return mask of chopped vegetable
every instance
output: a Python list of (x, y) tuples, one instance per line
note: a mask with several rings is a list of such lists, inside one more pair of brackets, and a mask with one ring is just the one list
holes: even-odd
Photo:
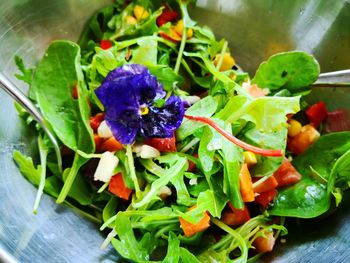
[(236, 226), (241, 225), (245, 223), (250, 220), (250, 214), (248, 209), (246, 205), (243, 209), (236, 209), (230, 202), (228, 203), (231, 210), (232, 211), (229, 211), (223, 212), (221, 219), (221, 221), (230, 226)]
[(255, 197), (254, 196), (254, 192), (253, 188), (252, 179), (246, 163), (244, 163), (241, 168), (239, 178), (240, 176), (240, 191), (243, 202), (250, 202), (254, 201)]
[(263, 236), (260, 236), (255, 239), (253, 243), (253, 245), (259, 253), (263, 253), (270, 252), (272, 251), (275, 243), (275, 239), (273, 235), (273, 232), (264, 232)]
[(123, 145), (117, 140), (112, 136), (104, 141), (100, 146), (100, 151), (104, 151), (115, 152), (123, 149)]
[(324, 103), (324, 102), (321, 101), (317, 103), (312, 105), (306, 109), (305, 113), (311, 124), (316, 128), (320, 127), (319, 126), (327, 117), (328, 112)]
[(119, 197), (123, 199), (128, 200), (132, 192), (132, 189), (129, 189), (125, 184), (123, 177), (121, 173), (115, 174), (117, 175), (112, 176), (109, 182), (108, 189), (108, 191)]
[(326, 120), (326, 132), (331, 132), (350, 131), (350, 117), (348, 111), (345, 109), (341, 109), (330, 112), (328, 112)]
[(273, 176), (276, 180), (278, 184), (278, 187), (283, 187), (291, 185), (296, 183), (301, 180), (301, 175), (294, 167), (288, 159), (284, 159), (284, 160), (279, 168), (274, 172)]
[(273, 202), (274, 198), (277, 196), (278, 192), (276, 189), (272, 189), (261, 193), (257, 196), (255, 198), (255, 202), (259, 204), (264, 208), (266, 208), (269, 204)]
[(290, 138), (288, 142), (288, 149), (294, 153), (296, 154), (300, 154), (302, 153), (314, 143), (317, 141), (320, 136), (320, 133), (311, 125), (306, 125), (304, 126), (303, 126), (299, 134), (298, 134), (294, 137)]
[(173, 136), (169, 138), (150, 138), (145, 140), (144, 143), (153, 147), (157, 149), (162, 152), (175, 152), (177, 151), (176, 146), (176, 140), (174, 136)]
[[(207, 229), (210, 225), (210, 217), (208, 213), (209, 212), (204, 212), (200, 220), (196, 223), (191, 223), (185, 220), (184, 218), (180, 217), (179, 218), (179, 222), (180, 220), (181, 227), (186, 237), (190, 237), (197, 233), (201, 232)], [(191, 207), (189, 211), (195, 209), (195, 207)]]
[(117, 166), (119, 162), (119, 159), (112, 153), (107, 151), (102, 154), (94, 175), (94, 180), (96, 180), (104, 182), (108, 182), (113, 175), (114, 171)]
[(257, 178), (255, 178), (256, 180), (254, 184), (253, 183), (253, 188), (255, 193), (261, 193), (274, 189), (278, 186), (278, 182), (277, 181), (273, 175), (270, 175), (272, 176)]

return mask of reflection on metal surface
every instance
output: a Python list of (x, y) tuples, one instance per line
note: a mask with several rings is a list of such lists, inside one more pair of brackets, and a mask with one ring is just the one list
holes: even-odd
[[(202, 23), (211, 26), (218, 37), (224, 37), (229, 41), (231, 50), (237, 61), (243, 68), (253, 73), (260, 62), (276, 52), (290, 50), (297, 48), (312, 51), (319, 61), (323, 72), (335, 71), (350, 68), (350, 1), (340, 0), (297, 0), (293, 1), (281, 0), (234, 0), (198, 0), (198, 7), (192, 10), (193, 17)], [(12, 159), (12, 150), (17, 149), (29, 155), (36, 146), (32, 132), (18, 118), (10, 98), (0, 90), (0, 112), (7, 114), (0, 114), (0, 166), (1, 170), (0, 199), (0, 247), (21, 262), (109, 262), (118, 260), (112, 249), (106, 252), (98, 249), (104, 238), (99, 232), (97, 226), (78, 215), (65, 206), (57, 206), (52, 198), (44, 195), (38, 215), (33, 215), (32, 210), (36, 189), (21, 176)], [(21, 55), (29, 66), (33, 66), (51, 40), (61, 38), (76, 39), (88, 17), (99, 7), (113, 0), (0, 0), (0, 70), (6, 73), (14, 83), (25, 91), (27, 87), (12, 76), (17, 71), (12, 59), (15, 54)], [(268, 262), (300, 262), (301, 257), (306, 262), (319, 262), (321, 253), (329, 251), (321, 257), (328, 262), (346, 262), (350, 257), (350, 223), (350, 205), (344, 202), (343, 207), (325, 223), (319, 222), (294, 226), (287, 237), (287, 243), (279, 246), (275, 253), (265, 258)], [(331, 104), (330, 111), (339, 107), (349, 107), (350, 96), (348, 91), (344, 89), (316, 88), (311, 99), (318, 100), (322, 99)], [(4, 252), (0, 249), (0, 261), (4, 260)]]

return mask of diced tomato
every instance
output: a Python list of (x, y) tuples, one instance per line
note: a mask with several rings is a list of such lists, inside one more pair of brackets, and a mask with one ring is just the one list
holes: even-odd
[(156, 21), (159, 27), (167, 23), (168, 22), (173, 22), (177, 20), (178, 18), (178, 13), (174, 11), (168, 10), (167, 11), (163, 11), (161, 15), (159, 16), (158, 17)]
[(100, 45), (100, 47), (105, 50), (106, 50), (112, 47), (112, 42), (109, 40), (101, 40)]
[(123, 177), (121, 173), (119, 173), (111, 177), (108, 188), (108, 191), (121, 198), (127, 200), (129, 199), (131, 192), (132, 194), (132, 189), (129, 189), (126, 185), (124, 181)]
[(255, 198), (253, 188), (252, 179), (246, 163), (244, 163), (241, 168), (240, 173), (240, 191), (243, 202), (250, 202), (254, 201)]
[(76, 84), (73, 89), (73, 94), (72, 95), (74, 99), (78, 99), (78, 87)]
[(250, 214), (248, 209), (246, 205), (243, 209), (236, 209), (230, 202), (228, 203), (231, 210), (232, 211), (227, 211), (223, 213), (221, 217), (221, 221), (228, 225), (233, 226), (241, 225), (250, 220)]
[(320, 136), (320, 133), (311, 125), (307, 125), (303, 126), (300, 133), (294, 137), (290, 138), (289, 139), (287, 145), (288, 149), (292, 152), (296, 154), (300, 154), (302, 153), (308, 148), (316, 141), (317, 141)]
[(265, 208), (272, 202), (277, 195), (278, 191), (275, 189), (271, 189), (271, 190), (264, 192), (255, 197), (255, 202), (259, 204)]
[[(188, 167), (187, 171), (190, 172), (192, 172), (196, 170), (196, 164), (190, 160), (188, 160)], [(192, 155), (194, 156), (192, 157), (198, 158), (198, 154), (196, 153)]]
[(273, 175), (277, 181), (278, 183), (278, 187), (282, 187), (287, 186), (294, 184), (300, 180), (302, 176), (301, 175), (294, 167), (288, 159), (285, 159), (281, 165), (275, 172)]
[(170, 138), (150, 138), (145, 140), (144, 143), (157, 149), (162, 152), (175, 152), (177, 151), (176, 146), (176, 140), (174, 136)]
[(348, 111), (345, 109), (339, 109), (328, 113), (326, 120), (326, 131), (329, 132), (349, 131), (350, 131), (350, 119)]
[(93, 132), (97, 132), (97, 130), (101, 123), (104, 119), (104, 113), (99, 113), (94, 116), (91, 116), (90, 119), (90, 127), (95, 131)]
[(102, 151), (101, 150), (101, 146), (104, 141), (104, 139), (100, 137), (96, 134), (94, 134), (94, 135), (95, 151), (98, 152)]
[(273, 235), (273, 232), (265, 232), (265, 236), (267, 237), (261, 236), (259, 237), (254, 240), (253, 245), (259, 253), (264, 253), (272, 251), (275, 243), (275, 239)]
[[(203, 214), (203, 218), (198, 222), (194, 224), (189, 222), (184, 219), (180, 217), (179, 218), (180, 223), (181, 227), (183, 230), (186, 237), (190, 237), (197, 233), (201, 232), (208, 228), (210, 225), (210, 217), (207, 211)], [(195, 208), (197, 206), (194, 206), (190, 208), (189, 211)]]
[(255, 179), (254, 177), (255, 181), (260, 181), (259, 183), (253, 186), (254, 192), (257, 193), (261, 193), (274, 189), (278, 186), (278, 183), (274, 176), (270, 176), (266, 179), (264, 180), (260, 178), (262, 177)]
[(123, 145), (117, 140), (116, 140), (114, 136), (111, 137), (107, 139), (101, 144), (100, 149), (102, 151), (108, 151), (112, 152), (119, 151), (123, 149)]
[(318, 128), (321, 123), (326, 119), (327, 115), (327, 110), (324, 102), (323, 101), (317, 102), (319, 103), (314, 104), (307, 108), (305, 112), (308, 119), (311, 124), (316, 128)]

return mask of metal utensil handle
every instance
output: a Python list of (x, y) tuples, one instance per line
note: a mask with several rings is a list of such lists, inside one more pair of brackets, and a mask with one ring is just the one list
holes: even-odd
[(331, 72), (324, 73), (320, 74), (318, 80), (312, 85), (315, 86), (328, 86), (332, 87), (333, 86), (337, 86), (350, 87), (350, 69), (346, 69), (348, 70), (343, 70)]
[(58, 167), (59, 165), (60, 172), (62, 172), (62, 160), (59, 145), (55, 137), (47, 127), (45, 123), (44, 119), (39, 111), (30, 99), (19, 90), (1, 71), (0, 74), (0, 85), (3, 89), (6, 92), (15, 100), (24, 107), (39, 124), (47, 135), (54, 147), (55, 152), (57, 157)]

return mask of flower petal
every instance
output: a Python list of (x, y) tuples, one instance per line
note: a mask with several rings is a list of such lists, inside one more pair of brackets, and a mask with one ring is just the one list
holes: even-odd
[(166, 102), (164, 108), (159, 108), (152, 106), (149, 107), (149, 114), (141, 116), (142, 120), (141, 134), (146, 137), (158, 137), (163, 138), (172, 137), (174, 132), (181, 124), (182, 120), (184, 116), (184, 109), (182, 100), (176, 96), (171, 96)]
[(131, 144), (135, 139), (136, 135), (140, 128), (140, 120), (138, 98), (139, 97), (135, 89), (130, 88), (130, 84), (133, 80), (133, 76), (128, 76), (117, 82), (114, 81), (104, 82), (95, 92), (97, 96), (105, 107), (105, 119), (112, 132), (114, 137), (123, 144)]

